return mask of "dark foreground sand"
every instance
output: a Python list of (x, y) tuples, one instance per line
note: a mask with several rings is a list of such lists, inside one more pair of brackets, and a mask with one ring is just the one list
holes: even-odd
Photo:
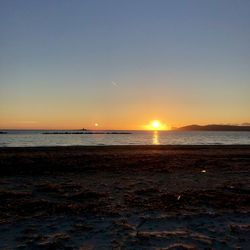
[(120, 146), (116, 147), (68, 147), (46, 148), (0, 148), (0, 249), (159, 249), (250, 249), (250, 146), (185, 146)]

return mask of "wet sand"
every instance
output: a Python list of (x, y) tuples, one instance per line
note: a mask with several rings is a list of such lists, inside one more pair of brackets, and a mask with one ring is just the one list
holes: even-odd
[(0, 249), (163, 249), (250, 249), (250, 146), (106, 146), (102, 147), (66, 147), (32, 148), (0, 148)]

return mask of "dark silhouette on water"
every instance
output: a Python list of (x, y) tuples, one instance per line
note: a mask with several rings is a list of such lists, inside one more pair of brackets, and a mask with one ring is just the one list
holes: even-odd
[(93, 132), (90, 131), (86, 132), (45, 132), (41, 134), (47, 134), (56, 135), (61, 134), (65, 135), (64, 134), (68, 135), (77, 134), (75, 135), (80, 134), (120, 134), (118, 135), (123, 134), (133, 134), (129, 132)]

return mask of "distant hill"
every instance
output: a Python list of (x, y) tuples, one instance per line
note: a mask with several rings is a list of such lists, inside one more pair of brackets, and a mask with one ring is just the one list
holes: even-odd
[(250, 126), (246, 126), (232, 125), (218, 125), (214, 124), (216, 125), (203, 125), (205, 126), (197, 125), (190, 125), (181, 127), (176, 129), (176, 130), (181, 131), (250, 131)]

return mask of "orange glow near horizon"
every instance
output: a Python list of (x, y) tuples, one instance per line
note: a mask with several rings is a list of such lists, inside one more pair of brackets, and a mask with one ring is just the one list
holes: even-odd
[(146, 130), (151, 130), (156, 131), (163, 130), (167, 130), (169, 129), (167, 125), (162, 123), (162, 122), (158, 120), (154, 120), (152, 121), (147, 125), (145, 127)]
[(92, 119), (91, 117), (86, 119), (77, 119), (77, 117), (71, 117), (71, 119), (67, 119), (63, 117), (56, 117), (49, 119), (44, 118), (46, 117), (40, 117), (35, 117), (23, 117), (16, 120), (12, 119), (12, 121), (7, 121), (7, 119), (0, 119), (0, 129), (38, 129), (57, 130), (55, 129), (68, 130), (72, 130), (85, 128), (89, 130), (146, 130), (155, 131), (170, 130), (171, 128), (170, 123), (167, 124), (160, 120), (161, 119), (156, 119), (146, 122), (148, 120), (143, 117), (131, 117), (130, 119), (118, 120), (120, 121), (115, 120), (111, 122), (109, 119)]

